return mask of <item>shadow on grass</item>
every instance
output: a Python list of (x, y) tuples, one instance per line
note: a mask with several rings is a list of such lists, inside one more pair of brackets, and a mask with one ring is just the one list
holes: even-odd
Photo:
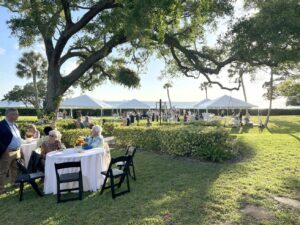
[(256, 126), (255, 127), (253, 126), (248, 126), (244, 125), (238, 128), (234, 128), (233, 126), (230, 130), (230, 133), (233, 134), (240, 134), (255, 133), (262, 133), (263, 131), (264, 130)]
[(300, 137), (296, 135), (292, 134), (288, 134), (293, 137), (300, 142)]
[(289, 177), (285, 179), (283, 180), (285, 181), (283, 181), (286, 188), (290, 190), (296, 197), (297, 195), (297, 199), (300, 200), (300, 178), (298, 177)]
[(300, 132), (300, 123), (291, 121), (279, 120), (273, 120), (271, 121), (275, 126), (270, 127), (270, 131), (273, 133), (281, 134), (285, 133), (289, 134), (290, 133), (296, 133)]
[[(131, 188), (131, 193), (125, 195), (112, 200), (110, 191), (106, 190), (102, 196), (99, 192), (93, 193), (85, 193), (83, 201), (76, 201), (59, 204), (56, 203), (56, 196), (52, 195), (48, 195), (41, 198), (37, 196), (33, 190), (29, 187), (24, 190), (24, 202), (18, 202), (18, 193), (16, 189), (4, 197), (0, 197), (0, 212), (2, 216), (0, 219), (0, 224), (6, 224), (7, 221), (11, 221), (11, 224), (56, 224), (93, 224), (170, 224), (174, 223), (185, 224), (204, 224), (211, 216), (212, 210), (218, 210), (222, 211), (221, 202), (219, 210), (214, 208), (220, 199), (216, 196), (211, 195), (212, 188), (220, 176), (246, 176), (249, 172), (241, 163), (206, 163), (193, 161), (177, 160), (171, 156), (165, 155), (160, 155), (150, 152), (139, 152), (136, 156), (135, 164), (137, 175), (137, 181), (130, 180)], [(251, 147), (241, 141), (243, 143), (241, 151), (244, 159), (249, 159), (254, 156), (254, 151)], [(121, 151), (114, 151), (114, 154), (120, 155)], [(19, 212), (16, 217), (15, 212)], [(218, 211), (215, 216), (218, 217)]]

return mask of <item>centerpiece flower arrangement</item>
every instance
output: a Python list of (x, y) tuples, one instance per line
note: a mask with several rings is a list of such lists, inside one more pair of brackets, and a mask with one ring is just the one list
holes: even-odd
[(78, 146), (83, 146), (86, 142), (85, 143), (85, 138), (84, 137), (80, 137), (76, 139), (78, 140), (75, 141), (75, 145)]

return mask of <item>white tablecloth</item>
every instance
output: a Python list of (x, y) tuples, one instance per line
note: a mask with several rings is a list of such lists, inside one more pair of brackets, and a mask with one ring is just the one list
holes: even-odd
[[(104, 178), (101, 174), (101, 171), (107, 170), (109, 164), (109, 160), (110, 152), (102, 148), (94, 148), (96, 149), (86, 150), (82, 153), (78, 153), (73, 150), (75, 149), (66, 149), (63, 151), (57, 151), (48, 153), (46, 157), (45, 169), (44, 192), (46, 195), (51, 193), (56, 194), (57, 192), (57, 186), (55, 168), (54, 164), (57, 163), (77, 161), (81, 161), (82, 174), (83, 180), (83, 187), (84, 191), (97, 191), (101, 186), (103, 184)], [(69, 183), (61, 184), (61, 188), (72, 188), (78, 186), (78, 182)], [(75, 168), (71, 169), (59, 170), (59, 173), (64, 173), (75, 172)]]
[(28, 143), (23, 143), (21, 146), (21, 150), (24, 156), (25, 165), (27, 168), (29, 161), (29, 160), (31, 156), (32, 151), (36, 150), (37, 148), (37, 140), (33, 140), (32, 142)]

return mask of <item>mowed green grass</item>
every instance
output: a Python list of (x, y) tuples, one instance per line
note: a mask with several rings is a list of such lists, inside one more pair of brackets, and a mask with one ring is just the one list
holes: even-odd
[[(282, 196), (300, 200), (300, 116), (281, 116), (279, 117), (271, 117), (270, 129), (260, 130), (256, 127), (250, 128), (246, 132), (241, 129), (230, 130), (243, 144), (241, 160), (233, 162), (215, 163), (209, 163), (188, 159), (178, 158), (141, 151), (136, 154), (135, 162), (137, 173), (137, 182), (131, 181), (131, 192), (112, 201), (111, 194), (108, 190), (102, 195), (98, 193), (85, 193), (84, 199), (80, 201), (56, 204), (56, 196), (50, 195), (40, 198), (29, 188), (25, 190), (24, 202), (18, 202), (18, 196), (17, 189), (9, 188), (10, 192), (6, 195), (0, 197), (0, 224), (111, 224), (218, 224), (228, 222), (239, 224), (268, 224), (289, 225), (300, 224), (300, 210), (284, 206), (273, 200), (273, 196)], [(273, 219), (267, 220), (257, 220), (245, 215), (240, 211), (248, 204), (263, 207), (274, 215)], [(112, 150), (112, 156), (124, 154), (119, 150)]]

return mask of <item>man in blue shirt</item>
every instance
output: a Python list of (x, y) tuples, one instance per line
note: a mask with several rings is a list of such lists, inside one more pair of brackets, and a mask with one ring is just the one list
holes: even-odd
[(16, 160), (20, 155), (20, 149), (22, 142), (20, 132), (16, 124), (19, 115), (17, 109), (10, 108), (6, 110), (6, 118), (0, 122), (0, 179), (0, 194), (5, 193), (4, 185), (4, 181), (8, 171), (10, 176), (11, 184), (14, 184), (17, 173), (17, 169)]

